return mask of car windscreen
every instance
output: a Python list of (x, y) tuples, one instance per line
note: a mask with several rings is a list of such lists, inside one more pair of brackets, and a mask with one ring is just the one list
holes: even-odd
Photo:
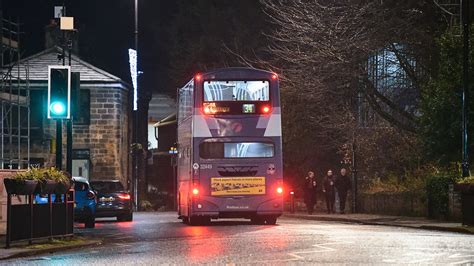
[(87, 183), (86, 183), (75, 181), (74, 184), (74, 190), (77, 191), (84, 191), (88, 190), (88, 186)]
[(93, 189), (99, 192), (110, 192), (123, 191), (124, 189), (123, 185), (119, 182), (91, 182), (91, 185)]

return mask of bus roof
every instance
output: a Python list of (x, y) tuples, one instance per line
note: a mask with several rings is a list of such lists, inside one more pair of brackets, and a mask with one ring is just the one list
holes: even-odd
[(199, 73), (198, 75), (200, 75), (205, 79), (211, 77), (209, 76), (214, 76), (215, 79), (224, 79), (227, 77), (226, 76), (234, 78), (238, 77), (247, 78), (253, 78), (251, 77), (260, 78), (263, 76), (267, 76), (270, 77), (275, 74), (274, 72), (270, 72), (270, 71), (253, 68), (245, 67), (231, 67), (229, 68), (225, 68), (217, 69), (206, 72)]

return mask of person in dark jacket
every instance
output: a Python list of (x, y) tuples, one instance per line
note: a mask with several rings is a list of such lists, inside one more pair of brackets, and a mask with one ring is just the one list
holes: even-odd
[(351, 182), (350, 178), (347, 174), (347, 170), (343, 167), (340, 171), (340, 176), (337, 177), (335, 185), (338, 193), (339, 198), (340, 210), (341, 214), (345, 214), (345, 205), (347, 197), (348, 190), (350, 190), (351, 186)]
[(313, 213), (313, 209), (316, 202), (316, 192), (317, 184), (316, 179), (314, 175), (314, 172), (311, 171), (310, 170), (305, 178), (304, 189), (304, 200), (308, 214), (312, 214)]
[(323, 187), (323, 191), (325, 194), (326, 203), (327, 207), (327, 212), (330, 213), (334, 213), (335, 193), (335, 178), (333, 174), (332, 170), (328, 170), (327, 175), (324, 180)]

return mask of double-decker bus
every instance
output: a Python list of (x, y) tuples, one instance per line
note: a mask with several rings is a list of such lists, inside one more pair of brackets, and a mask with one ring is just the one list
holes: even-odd
[(283, 211), (283, 174), (281, 128), (281, 114), (278, 76), (271, 72), (247, 68), (226, 68), (195, 75), (184, 87), (178, 90), (178, 115), (177, 138), (178, 142), (177, 179), (178, 215), (184, 222), (192, 225), (209, 223), (210, 219), (225, 218), (246, 218), (257, 224), (274, 224)]

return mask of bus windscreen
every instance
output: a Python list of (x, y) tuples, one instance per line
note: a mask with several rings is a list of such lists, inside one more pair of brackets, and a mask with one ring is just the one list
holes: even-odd
[(274, 156), (274, 146), (272, 143), (260, 142), (204, 142), (200, 144), (199, 152), (200, 150), (200, 157), (204, 159), (213, 159), (236, 158), (270, 158)]
[(225, 101), (269, 101), (269, 81), (205, 81), (203, 85), (204, 91), (204, 101), (208, 102)]

